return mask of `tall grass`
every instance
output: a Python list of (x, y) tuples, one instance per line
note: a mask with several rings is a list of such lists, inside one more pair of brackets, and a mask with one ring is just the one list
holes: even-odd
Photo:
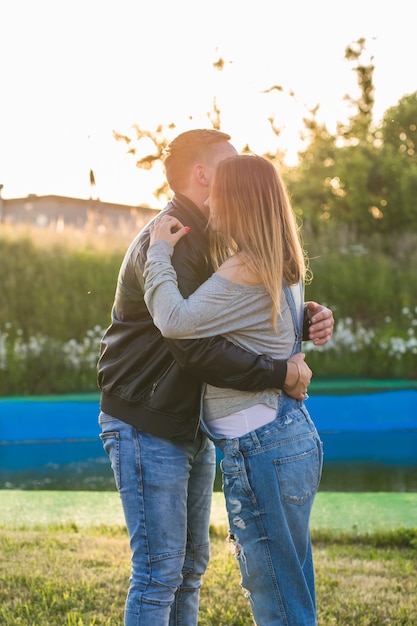
[(415, 269), (417, 265), (417, 235), (415, 239), (416, 248), (403, 258), (393, 257), (377, 249), (373, 250), (362, 245), (353, 245), (346, 248), (336, 246), (312, 259), (310, 263), (313, 274), (313, 280), (306, 290), (308, 298), (327, 303), (333, 310), (336, 318), (350, 318), (369, 328), (376, 328), (383, 324), (388, 318), (394, 326), (400, 329), (403, 322), (401, 312), (404, 308), (413, 309), (417, 304), (417, 283)]
[[(1, 269), (0, 310), (0, 395), (15, 395), (96, 391), (95, 367), (100, 336), (109, 322), (118, 271), (128, 242), (127, 233), (106, 235), (72, 230), (59, 233), (48, 230), (0, 226), (0, 265)], [(332, 308), (337, 323), (333, 341), (322, 350), (305, 343), (304, 348), (316, 377), (331, 376), (361, 376), (373, 378), (417, 379), (417, 282), (415, 275), (417, 248), (408, 243), (405, 251), (393, 245), (397, 253), (391, 258), (379, 243), (371, 241), (366, 245), (338, 243), (337, 236), (330, 240), (327, 234), (323, 240), (315, 240), (309, 251), (314, 278), (312, 284), (306, 288), (306, 296)]]
[(121, 243), (103, 248), (100, 238), (94, 246), (90, 240), (50, 238), (52, 234), (35, 231), (27, 231), (21, 238), (11, 237), (0, 230), (0, 259), (1, 275), (0, 318), (4, 324), (8, 324), (9, 336), (19, 332), (26, 341), (31, 336), (42, 335), (65, 342), (72, 338), (78, 340), (85, 336), (86, 331), (98, 325), (105, 326), (108, 322), (119, 266), (124, 253)]

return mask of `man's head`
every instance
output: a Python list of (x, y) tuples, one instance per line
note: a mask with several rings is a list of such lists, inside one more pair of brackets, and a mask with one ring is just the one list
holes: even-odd
[(229, 135), (213, 129), (195, 129), (181, 134), (169, 144), (164, 162), (166, 175), (169, 186), (176, 193), (183, 194), (192, 200), (202, 211), (206, 211), (204, 204), (209, 195), (212, 180), (217, 163), (226, 158), (237, 154), (235, 148), (229, 143), (230, 137)]

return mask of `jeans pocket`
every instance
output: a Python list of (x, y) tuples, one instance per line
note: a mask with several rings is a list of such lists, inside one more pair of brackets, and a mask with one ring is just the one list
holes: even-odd
[(103, 447), (109, 458), (113, 472), (116, 485), (117, 489), (120, 490), (121, 481), (120, 462), (120, 437), (118, 431), (108, 432), (103, 432), (99, 435), (103, 445)]
[(229, 495), (234, 497), (251, 498), (253, 494), (252, 488), (248, 479), (244, 458), (240, 451), (232, 456), (226, 453), (220, 463), (220, 467), (222, 475), (223, 489), (225, 496)]
[(302, 505), (314, 496), (317, 491), (319, 484), (321, 472), (321, 455), (319, 454), (318, 443), (314, 438), (314, 447), (307, 450), (296, 455), (274, 460), (278, 479), (280, 485), (281, 501), (297, 505)]

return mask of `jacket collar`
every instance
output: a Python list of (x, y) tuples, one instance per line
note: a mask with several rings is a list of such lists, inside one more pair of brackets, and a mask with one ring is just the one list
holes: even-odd
[(180, 194), (175, 194), (171, 201), (171, 206), (176, 209), (180, 211), (183, 215), (185, 214), (187, 219), (189, 223), (183, 225), (193, 225), (197, 227), (202, 230), (206, 230), (208, 223), (208, 219), (201, 211), (194, 202), (190, 200), (187, 196)]

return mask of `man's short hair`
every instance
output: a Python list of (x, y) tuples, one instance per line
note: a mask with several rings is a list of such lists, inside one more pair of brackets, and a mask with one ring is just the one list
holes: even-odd
[(164, 162), (165, 170), (167, 181), (171, 189), (176, 193), (180, 193), (184, 186), (188, 177), (190, 169), (193, 165), (199, 161), (204, 161), (211, 157), (212, 147), (219, 143), (227, 142), (231, 139), (230, 135), (214, 129), (194, 129), (180, 134), (168, 145)]

